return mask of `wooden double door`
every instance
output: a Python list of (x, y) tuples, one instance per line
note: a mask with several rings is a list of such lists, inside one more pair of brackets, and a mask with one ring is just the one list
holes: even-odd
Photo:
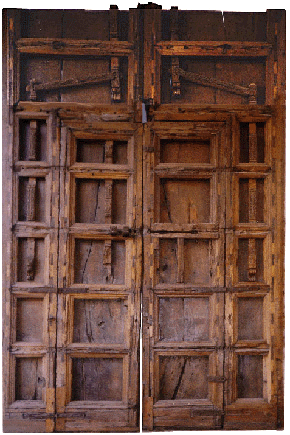
[[(283, 77), (283, 13), (274, 11), (249, 17), (227, 14), (223, 20), (228, 32), (221, 44), (221, 13), (166, 10), (148, 8), (95, 12), (75, 11), (7, 11), (7, 73), (8, 81), (4, 160), (6, 178), (5, 247), (4, 349), (5, 431), (65, 432), (138, 431), (141, 416), (143, 430), (174, 429), (274, 429), (282, 426), (283, 348), (283, 190), (284, 158)], [(253, 24), (243, 42), (235, 40), (236, 19), (247, 19)], [(196, 36), (193, 24), (205, 18), (213, 24), (204, 30), (213, 34)], [(140, 383), (143, 395), (140, 417)], [(250, 72), (255, 83), (246, 78)]]

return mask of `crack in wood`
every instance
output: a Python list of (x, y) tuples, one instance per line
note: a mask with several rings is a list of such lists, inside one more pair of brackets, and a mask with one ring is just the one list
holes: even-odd
[(185, 356), (184, 359), (184, 363), (183, 363), (179, 377), (171, 400), (175, 400), (177, 396), (178, 392), (179, 389), (182, 381), (182, 378), (184, 374), (185, 368), (187, 361), (187, 356)]

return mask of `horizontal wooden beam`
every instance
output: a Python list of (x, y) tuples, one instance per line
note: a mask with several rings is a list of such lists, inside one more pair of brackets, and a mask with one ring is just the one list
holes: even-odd
[(220, 56), (225, 57), (229, 56), (246, 57), (267, 57), (271, 51), (272, 47), (271, 44), (265, 43), (242, 41), (161, 41), (156, 44), (155, 47), (160, 54), (166, 56)]
[(80, 40), (43, 38), (39, 39), (33, 38), (21, 38), (16, 43), (16, 48), (20, 53), (31, 54), (63, 55), (77, 55), (109, 56), (125, 56), (131, 54), (134, 45), (126, 41), (116, 41)]

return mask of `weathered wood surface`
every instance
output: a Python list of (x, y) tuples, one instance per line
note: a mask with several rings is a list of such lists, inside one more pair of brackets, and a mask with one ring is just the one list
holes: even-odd
[[(275, 429), (283, 427), (284, 227), (285, 125), (285, 11), (271, 10), (264, 13), (244, 13), (209, 11), (164, 11), (153, 3), (123, 12), (113, 5), (109, 11), (53, 10), (4, 10), (4, 76), (9, 80), (4, 82), (4, 282), (4, 415), (6, 432), (138, 431), (139, 425), (139, 346), (141, 287), (143, 312), (143, 424), (144, 430), (201, 429)], [(243, 97), (253, 82), (257, 88), (257, 105)], [(29, 101), (30, 83), (39, 101)], [(96, 76), (107, 80), (97, 84)]]

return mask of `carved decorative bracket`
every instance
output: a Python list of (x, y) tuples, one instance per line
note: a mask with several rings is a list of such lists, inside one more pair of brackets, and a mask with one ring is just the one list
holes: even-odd
[(62, 90), (60, 89), (79, 87), (91, 84), (98, 84), (112, 81), (111, 82), (111, 86), (113, 87), (115, 80), (119, 80), (119, 77), (117, 71), (111, 71), (111, 72), (99, 75), (100, 76), (91, 76), (84, 79), (73, 79), (53, 81), (54, 82), (39, 83), (34, 79), (30, 80), (29, 85), (27, 85), (26, 90), (29, 94), (30, 100), (35, 101), (37, 98), (37, 92), (42, 91), (48, 92), (49, 91)]
[(185, 71), (181, 68), (179, 68), (172, 57), (172, 65), (171, 69), (172, 81), (172, 91), (173, 95), (178, 95), (178, 91), (175, 90), (181, 85), (178, 85), (179, 77), (182, 77), (187, 80), (200, 85), (210, 87), (243, 96), (249, 98), (249, 104), (257, 104), (257, 87), (255, 83), (251, 83), (248, 87), (235, 84), (218, 80), (214, 78), (207, 77), (203, 75)]

